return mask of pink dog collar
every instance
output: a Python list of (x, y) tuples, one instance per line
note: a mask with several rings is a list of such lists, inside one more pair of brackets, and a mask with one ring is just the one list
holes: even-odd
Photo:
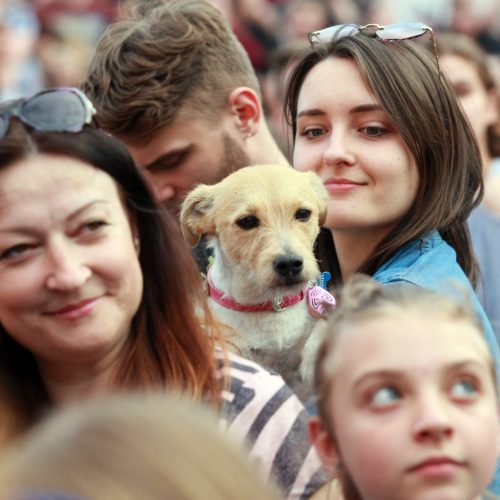
[(257, 304), (253, 304), (247, 305), (241, 304), (232, 298), (225, 295), (224, 292), (214, 286), (210, 278), (210, 269), (207, 275), (207, 279), (208, 295), (216, 302), (226, 308), (238, 311), (252, 312), (271, 311), (279, 312), (303, 300), (306, 294), (307, 287), (304, 287), (299, 294), (285, 296), (281, 298)]

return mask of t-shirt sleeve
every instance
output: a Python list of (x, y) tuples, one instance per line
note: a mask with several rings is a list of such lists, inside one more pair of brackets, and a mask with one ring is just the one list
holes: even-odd
[(310, 441), (307, 428), (308, 416), (304, 406), (278, 374), (266, 370), (254, 363), (237, 357), (232, 357), (228, 367), (229, 372), (227, 389), (223, 392), (222, 420), (229, 433), (235, 436), (249, 447), (251, 456), (267, 479), (273, 480), (288, 499), (306, 499), (314, 493), (328, 480), (328, 475), (322, 467), (315, 450)]

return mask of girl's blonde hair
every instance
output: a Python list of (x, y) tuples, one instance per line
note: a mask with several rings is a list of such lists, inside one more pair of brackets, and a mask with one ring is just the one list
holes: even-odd
[(0, 498), (39, 498), (42, 493), (66, 494), (68, 498), (85, 498), (95, 500), (134, 499), (207, 500), (260, 499), (275, 500), (279, 498), (273, 487), (264, 484), (242, 449), (237, 448), (218, 428), (215, 414), (209, 408), (177, 396), (162, 393), (152, 395), (124, 394), (60, 410), (11, 445), (0, 458)]
[[(333, 360), (339, 336), (348, 333), (354, 326), (372, 321), (378, 317), (394, 315), (416, 310), (427, 316), (467, 322), (476, 327), (479, 336), (483, 337), (483, 325), (477, 314), (466, 290), (452, 284), (441, 293), (405, 283), (383, 286), (366, 275), (356, 274), (336, 293), (337, 307), (326, 325), (326, 336), (319, 350), (315, 370), (314, 387), (318, 405), (318, 413), (333, 442), (336, 443), (335, 429), (331, 425), (332, 420), (329, 413), (332, 382), (335, 376), (336, 367)], [(339, 475), (346, 500), (356, 500), (361, 498), (347, 472), (341, 469)], [(491, 357), (492, 376), (497, 387), (494, 363)]]

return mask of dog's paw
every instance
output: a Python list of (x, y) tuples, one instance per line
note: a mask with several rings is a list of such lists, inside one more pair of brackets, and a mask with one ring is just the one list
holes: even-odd
[(313, 382), (318, 350), (326, 335), (326, 322), (322, 320), (317, 321), (317, 322), (305, 343), (302, 354), (302, 359), (300, 367), (300, 372), (302, 380), (312, 386)]

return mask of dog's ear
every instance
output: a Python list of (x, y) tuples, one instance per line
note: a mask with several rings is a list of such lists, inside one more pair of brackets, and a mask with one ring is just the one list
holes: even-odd
[(328, 193), (322, 182), (321, 178), (313, 171), (306, 172), (309, 177), (309, 181), (311, 186), (316, 194), (318, 199), (319, 217), (319, 225), (322, 226), (326, 220), (327, 210), (327, 204), (329, 197)]
[(182, 234), (185, 240), (190, 246), (194, 246), (198, 243), (201, 236), (208, 233), (213, 233), (215, 229), (214, 223), (210, 213), (212, 208), (215, 196), (215, 187), (202, 184), (198, 186), (190, 192), (184, 201), (181, 210), (180, 217)]

